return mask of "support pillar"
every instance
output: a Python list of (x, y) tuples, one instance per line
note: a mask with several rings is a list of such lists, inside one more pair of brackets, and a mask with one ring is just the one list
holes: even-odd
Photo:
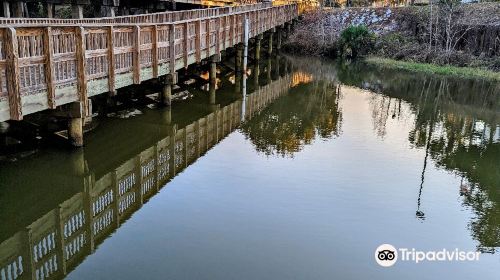
[(273, 30), (275, 29), (272, 29), (269, 34), (269, 40), (268, 51), (268, 55), (271, 55), (273, 51), (273, 36), (275, 31)]
[(218, 61), (216, 54), (211, 57), (210, 65), (209, 78), (210, 83), (216, 84), (217, 63)]
[(282, 39), (282, 29), (280, 26), (277, 31), (277, 42), (276, 49), (279, 51), (281, 49)]
[(255, 49), (255, 60), (260, 60), (261, 46), (261, 42), (263, 38), (263, 36), (264, 35), (260, 34), (256, 37), (255, 42), (256, 42)]
[(279, 79), (280, 75), (280, 56), (278, 55), (276, 55), (276, 59), (274, 68), (275, 74), (275, 79)]
[(259, 86), (260, 67), (258, 62), (257, 60), (254, 65), (253, 73), (254, 83), (254, 90), (258, 90)]
[(163, 87), (161, 95), (161, 102), (162, 104), (167, 106), (171, 106), (172, 100), (172, 88), (175, 83), (173, 76), (174, 75), (168, 74), (167, 74), (164, 79)]
[(3, 6), (3, 15), (5, 18), (9, 18), (11, 17), (10, 8), (10, 3), (8, 1), (4, 1), (2, 2)]
[(47, 3), (46, 6), (47, 14), (47, 18), (54, 18), (54, 4), (51, 3)]
[(242, 72), (243, 56), (244, 47), (242, 43), (240, 43), (236, 45), (236, 49), (235, 66), (235, 72), (237, 73)]
[(216, 86), (214, 82), (214, 84), (210, 83), (209, 88), (209, 104), (211, 105), (215, 105), (216, 103)]
[(243, 59), (244, 45), (241, 43), (236, 46), (237, 50), (236, 51), (235, 72), (235, 88), (236, 93), (240, 93), (241, 91), (241, 86), (243, 70)]
[(76, 147), (80, 147), (83, 146), (83, 125), (84, 119), (80, 117), (76, 117), (74, 118), (70, 118), (69, 122), (68, 123), (68, 138), (72, 146)]
[(169, 107), (165, 108), (162, 112), (162, 113), (164, 124), (170, 125), (172, 120), (171, 109), (171, 107)]
[(266, 71), (267, 77), (267, 84), (270, 84), (272, 81), (272, 77), (271, 73), (272, 69), (272, 62), (270, 58), (267, 61), (267, 67)]
[(14, 6), (14, 17), (18, 17), (19, 18), (23, 17), (24, 6), (24, 2), (20, 1), (17, 1)]
[(72, 18), (75, 19), (82, 19), (83, 17), (83, 6), (81, 5), (73, 4), (72, 7)]

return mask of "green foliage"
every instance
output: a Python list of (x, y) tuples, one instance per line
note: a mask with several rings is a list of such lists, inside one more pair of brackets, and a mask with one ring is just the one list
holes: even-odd
[(368, 63), (390, 68), (403, 69), (403, 70), (448, 76), (452, 76), (466, 78), (470, 78), (487, 80), (492, 81), (500, 81), (500, 73), (480, 68), (447, 66), (443, 66), (432, 64), (413, 62), (402, 61), (390, 59), (374, 57), (371, 57), (366, 59)]
[(373, 49), (375, 41), (375, 35), (369, 31), (367, 27), (363, 25), (351, 25), (342, 31), (340, 37), (341, 53), (342, 51), (343, 56), (348, 57), (354, 58), (360, 56), (366, 55)]

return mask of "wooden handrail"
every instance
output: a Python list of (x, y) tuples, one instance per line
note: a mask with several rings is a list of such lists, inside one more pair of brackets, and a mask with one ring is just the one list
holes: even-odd
[(104, 25), (88, 24), (76, 24), (80, 20), (70, 20), (71, 24), (55, 24), (31, 26), (10, 26), (0, 29), (0, 121), (10, 120), (21, 120), (25, 115), (77, 101), (81, 102), (85, 106), (89, 97), (108, 92), (114, 93), (117, 89), (171, 73), (242, 42), (243, 30), (242, 22), (246, 16), (250, 23), (250, 38), (278, 26), (282, 25), (298, 16), (297, 4), (272, 6), (262, 4), (237, 7), (237, 11), (227, 12), (206, 17), (195, 17), (172, 22), (148, 22), (108, 24)]
[(162, 23), (179, 21), (200, 18), (213, 17), (217, 16), (249, 11), (272, 7), (272, 3), (260, 3), (256, 4), (252, 4), (230, 7), (223, 7), (203, 9), (197, 9), (181, 11), (172, 11), (155, 13), (138, 15), (123, 16), (96, 18), (72, 19), (40, 18), (0, 18), (0, 25), (22, 26), (45, 25), (74, 25), (111, 24), (131, 24), (144, 23), (148, 24), (155, 23)]

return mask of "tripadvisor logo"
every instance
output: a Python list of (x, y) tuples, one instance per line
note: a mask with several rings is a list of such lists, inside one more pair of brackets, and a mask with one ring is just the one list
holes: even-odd
[(389, 267), (395, 264), (398, 258), (398, 254), (396, 248), (393, 246), (389, 244), (382, 244), (376, 249), (375, 254), (375, 259), (377, 263), (381, 266), (385, 267)]
[(400, 261), (409, 261), (417, 264), (424, 261), (478, 261), (482, 252), (472, 251), (462, 251), (457, 248), (453, 250), (442, 249), (438, 251), (419, 251), (414, 248), (410, 249), (406, 248), (401, 248), (397, 249), (393, 246), (389, 244), (381, 244), (375, 251), (375, 260), (380, 266), (387, 267), (393, 266), (397, 262), (399, 257)]

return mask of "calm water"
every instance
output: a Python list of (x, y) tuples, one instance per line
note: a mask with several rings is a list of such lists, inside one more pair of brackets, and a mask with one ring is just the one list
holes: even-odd
[[(10, 157), (0, 164), (0, 279), (20, 278), (119, 279), (458, 279), (500, 279), (500, 86), (476, 81), (446, 79), (379, 69), (356, 63), (338, 63), (307, 58), (280, 58), (252, 66), (246, 86), (247, 95), (243, 100), (233, 84), (234, 75), (221, 68), (221, 80), (215, 97), (195, 83), (187, 87), (195, 96), (188, 101), (176, 103), (172, 110), (146, 107), (147, 100), (141, 98), (131, 105), (142, 113), (125, 119), (119, 118), (120, 112), (98, 118), (99, 126), (85, 136), (86, 147), (78, 152), (48, 146), (25, 158)], [(483, 252), (478, 262), (399, 262), (389, 269), (378, 266), (374, 258), (375, 249), (383, 243), (423, 251), (444, 249)]]

